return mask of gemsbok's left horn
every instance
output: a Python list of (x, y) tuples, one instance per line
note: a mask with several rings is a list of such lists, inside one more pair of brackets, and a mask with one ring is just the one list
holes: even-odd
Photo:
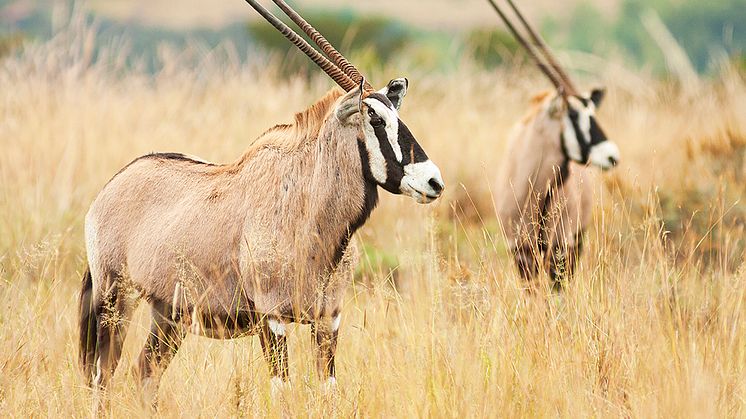
[[(327, 41), (325, 37), (319, 33), (316, 29), (301, 16), (289, 5), (283, 0), (272, 0), (289, 18), (321, 48), (322, 52), (355, 82), (360, 83), (364, 78), (357, 68), (353, 65)], [(374, 89), (364, 80), (364, 90), (369, 92)]]
[(326, 73), (341, 87), (346, 91), (350, 91), (356, 88), (357, 84), (341, 69), (316, 50), (294, 31), (255, 0), (244, 0), (249, 4), (284, 36), (304, 53)]

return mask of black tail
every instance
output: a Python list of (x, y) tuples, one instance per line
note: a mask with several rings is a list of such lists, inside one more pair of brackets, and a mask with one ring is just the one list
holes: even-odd
[(80, 295), (79, 318), (79, 331), (80, 347), (79, 358), (82, 369), (87, 380), (91, 380), (96, 356), (98, 319), (94, 305), (92, 287), (92, 277), (88, 266), (82, 279), (82, 286)]

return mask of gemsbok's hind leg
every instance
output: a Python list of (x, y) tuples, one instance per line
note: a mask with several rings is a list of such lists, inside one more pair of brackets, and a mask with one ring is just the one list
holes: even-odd
[(170, 305), (160, 302), (152, 302), (151, 307), (152, 316), (151, 329), (144, 347), (139, 357), (137, 370), (137, 374), (140, 381), (143, 399), (148, 404), (155, 407), (161, 374), (167, 367), (179, 348), (186, 334), (186, 329), (175, 319), (171, 319), (172, 311)]
[(270, 368), (271, 380), (271, 389), (273, 393), (280, 391), (286, 387), (289, 379), (288, 356), (287, 342), (284, 324), (276, 320), (269, 318), (262, 319), (262, 325), (260, 333), (260, 340), (264, 356)]
[(335, 356), (337, 344), (338, 331), (342, 314), (338, 314), (330, 320), (320, 320), (311, 324), (311, 332), (315, 343), (317, 363), (317, 369), (319, 380), (323, 380), (324, 384), (326, 390), (334, 390), (336, 387), (335, 362)]
[(98, 412), (105, 407), (105, 391), (109, 384), (121, 357), (123, 345), (132, 309), (132, 302), (127, 299), (127, 290), (120, 290), (121, 281), (117, 277), (96, 306), (96, 316), (97, 320), (95, 373), (92, 384), (94, 389), (94, 412)]

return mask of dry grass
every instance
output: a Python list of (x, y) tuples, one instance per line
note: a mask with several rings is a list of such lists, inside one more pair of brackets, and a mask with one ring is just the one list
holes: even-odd
[[(611, 92), (600, 117), (611, 137), (620, 144), (625, 161), (616, 171), (600, 178), (594, 224), (578, 274), (561, 296), (547, 291), (527, 295), (495, 233), (490, 191), (510, 124), (519, 118), (530, 94), (545, 83), (521, 74), (475, 72), (466, 62), (462, 71), (447, 75), (409, 75), (413, 85), (402, 112), (405, 120), (446, 177), (447, 193), (436, 205), (419, 206), (405, 198), (387, 195), (357, 239), (397, 258), (396, 290), (386, 276), (369, 269), (367, 280), (352, 287), (344, 310), (338, 358), (339, 397), (322, 399), (315, 382), (308, 327), (290, 327), (292, 390), (283, 402), (269, 400), (268, 375), (256, 337), (224, 342), (190, 336), (165, 376), (161, 390), (161, 414), (166, 417), (287, 415), (304, 416), (569, 417), (746, 417), (746, 268), (744, 264), (746, 83), (733, 73), (705, 85), (695, 98), (684, 96), (669, 86), (648, 80), (647, 93), (628, 92), (615, 72), (604, 73)], [(228, 66), (213, 57), (196, 66), (178, 67), (151, 79), (130, 71), (114, 76), (110, 67), (85, 65), (85, 36), (54, 42), (3, 62), (0, 71), (0, 277), (0, 411), (18, 417), (87, 415), (90, 398), (77, 365), (77, 292), (84, 261), (82, 218), (96, 193), (115, 172), (134, 157), (154, 150), (187, 152), (220, 162), (235, 159), (254, 137), (273, 124), (286, 121), (325, 92), (327, 80), (276, 80), (268, 69)], [(125, 374), (144, 342), (147, 321), (141, 310), (134, 321), (112, 391), (112, 416), (146, 416), (137, 399), (132, 378)], [(377, 85), (398, 73), (372, 74)]]

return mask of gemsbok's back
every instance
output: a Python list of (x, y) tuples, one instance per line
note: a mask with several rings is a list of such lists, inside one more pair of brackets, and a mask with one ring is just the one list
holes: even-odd
[(353, 233), (366, 221), (378, 201), (378, 185), (391, 193), (408, 195), (423, 204), (438, 199), (444, 187), (440, 173), (397, 114), (408, 87), (407, 79), (395, 79), (378, 92), (370, 91), (355, 68), (343, 70), (338, 56), (334, 65), (252, 0), (251, 4), (284, 32), (348, 92), (333, 90), (286, 125), (278, 125), (264, 133), (236, 162), (218, 165), (176, 153), (151, 154), (136, 159), (114, 176), (95, 199), (84, 221), (89, 270), (83, 280), (80, 323), (81, 363), (96, 390), (106, 387), (119, 360), (134, 297), (143, 297), (152, 307), (152, 328), (136, 369), (148, 396), (156, 396), (159, 373), (165, 369), (188, 331), (217, 339), (258, 334), (271, 371), (273, 388), (288, 381), (288, 367), (285, 322), (310, 323), (317, 343), (319, 376), (329, 384), (335, 384), (334, 356), (340, 319), (341, 298), (348, 281), (348, 244)]

